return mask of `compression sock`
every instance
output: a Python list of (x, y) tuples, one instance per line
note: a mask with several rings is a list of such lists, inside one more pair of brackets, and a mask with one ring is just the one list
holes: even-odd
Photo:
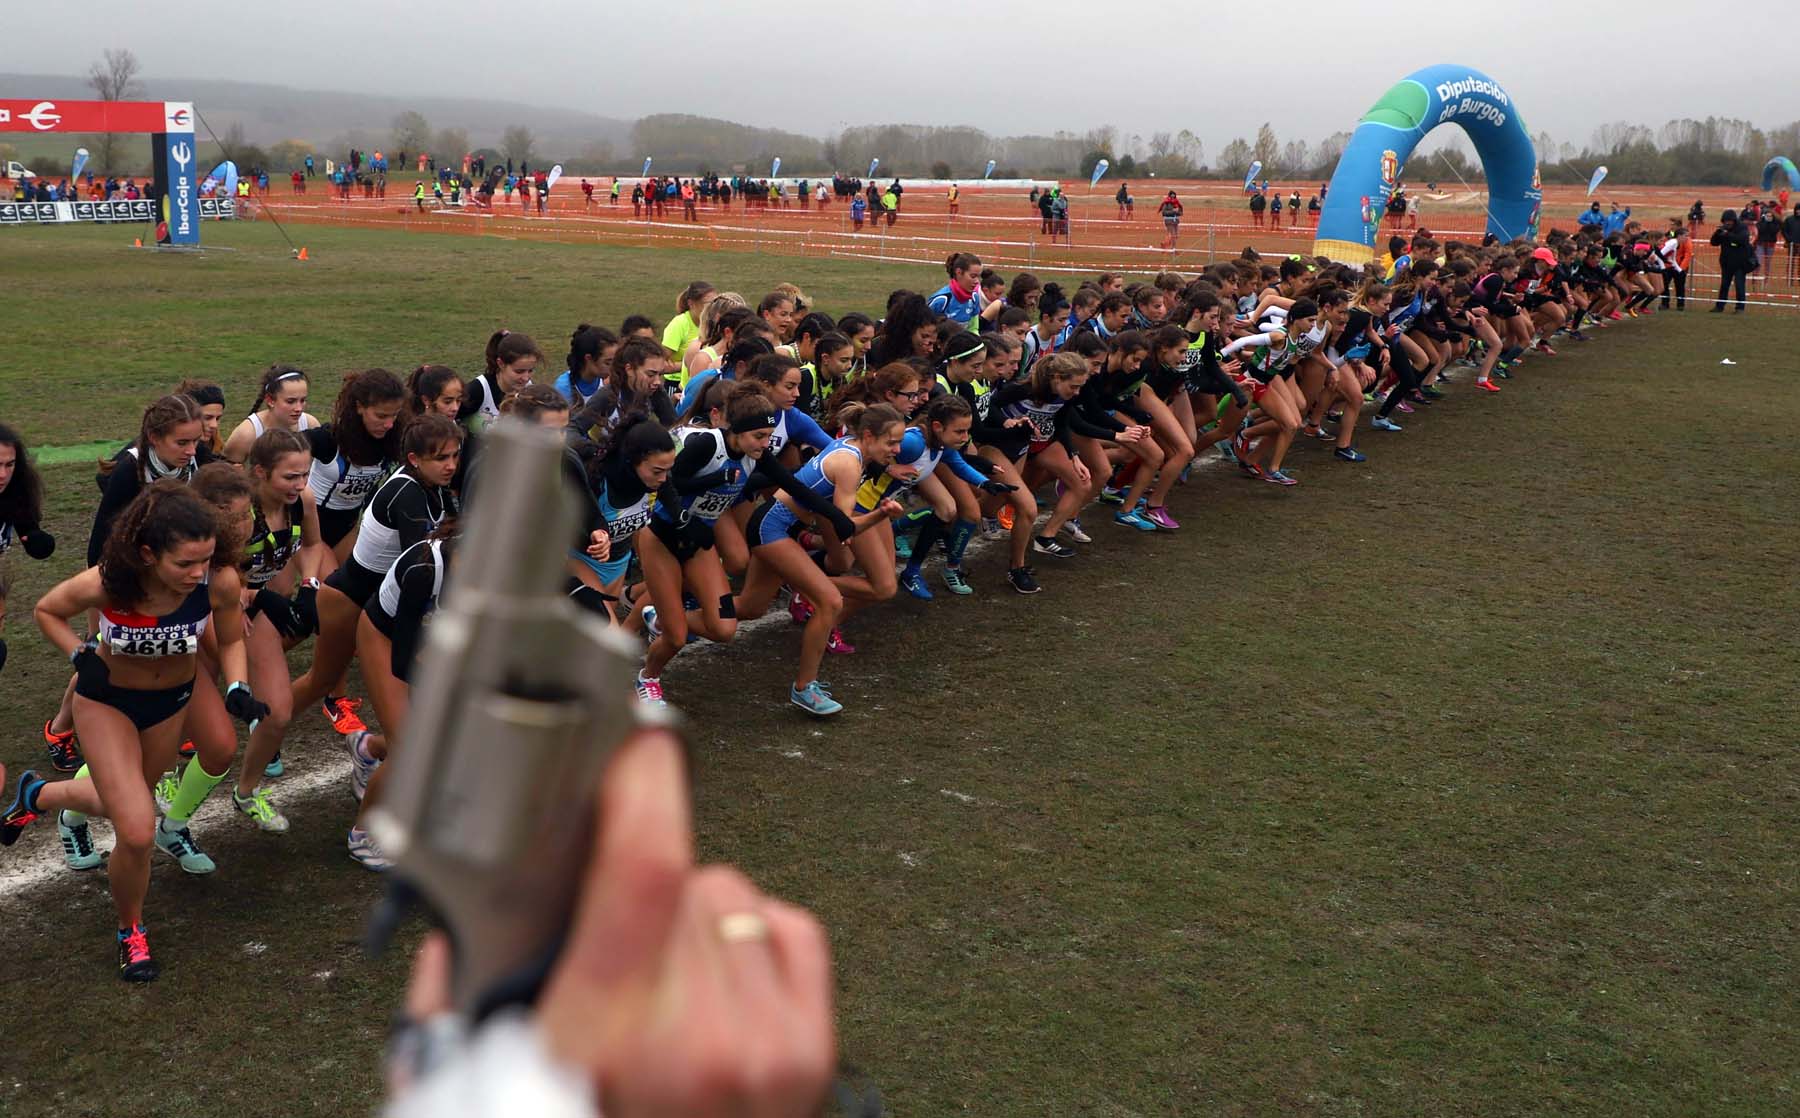
[(977, 527), (976, 522), (958, 519), (947, 536), (945, 548), (948, 562), (951, 567), (960, 567), (964, 553)]
[(179, 823), (189, 819), (213, 789), (224, 779), (226, 772), (215, 775), (205, 773), (197, 756), (186, 765), (180, 778), (177, 791), (169, 806), (166, 817), (169, 821)]
[(1578, 331), (1583, 320), (1587, 312), (1586, 308), (1577, 308), (1570, 322), (1569, 328), (1572, 333)]
[(910, 576), (918, 574), (924, 561), (936, 543), (944, 534), (944, 525), (935, 515), (931, 515), (920, 526), (914, 546), (905, 568), (905, 573)]

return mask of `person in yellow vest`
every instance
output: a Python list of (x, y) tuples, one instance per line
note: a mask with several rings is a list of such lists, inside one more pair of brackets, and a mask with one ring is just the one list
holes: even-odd
[(948, 198), (949, 212), (951, 216), (955, 216), (959, 213), (960, 203), (960, 191), (957, 183), (951, 183), (948, 190)]
[(425, 189), (425, 184), (422, 179), (416, 182), (413, 196), (418, 212), (424, 212)]

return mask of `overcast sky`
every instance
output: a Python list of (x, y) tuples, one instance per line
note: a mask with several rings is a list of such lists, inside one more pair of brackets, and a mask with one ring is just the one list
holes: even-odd
[[(209, 77), (351, 91), (484, 95), (511, 101), (581, 107), (616, 118), (682, 111), (827, 136), (849, 123), (965, 123), (999, 134), (1085, 130), (1104, 123), (1142, 134), (1191, 128), (1214, 156), (1223, 144), (1269, 120), (1283, 142), (1347, 129), (1391, 83), (1419, 66), (1448, 61), (1480, 68), (1508, 88), (1531, 129), (1580, 146), (1599, 124), (1623, 118), (1656, 126), (1673, 117), (1734, 116), (1768, 127), (1800, 118), (1800, 81), (1785, 80), (1781, 56), (1728, 29), (1729, 11), (1669, 0), (1641, 0), (1599, 14), (1565, 0), (1480, 4), (1269, 0), (1257, 3), (1126, 5), (1080, 0), (922, 0), (918, 2), (667, 0), (623, 5), (597, 0), (479, 0), (254, 2), (211, 7), (102, 1), (8, 5), (0, 38), (0, 71), (81, 74), (105, 47), (130, 47), (152, 78)], [(1776, 42), (1791, 40), (1793, 16), (1770, 15)]]

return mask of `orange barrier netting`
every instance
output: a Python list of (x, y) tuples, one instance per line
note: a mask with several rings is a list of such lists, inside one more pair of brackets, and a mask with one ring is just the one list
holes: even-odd
[[(906, 192), (897, 221), (867, 220), (860, 232), (852, 227), (847, 200), (772, 205), (765, 202), (699, 203), (688, 221), (678, 200), (636, 211), (627, 198), (609, 200), (610, 179), (596, 185), (594, 203), (587, 204), (575, 182), (563, 178), (543, 214), (497, 195), (492, 207), (437, 207), (429, 196), (422, 212), (396, 183), (387, 197), (335, 198), (326, 187), (304, 195), (274, 194), (256, 200), (282, 221), (577, 243), (680, 248), (939, 265), (950, 251), (975, 249), (988, 264), (999, 268), (1148, 273), (1163, 270), (1192, 271), (1252, 247), (1267, 257), (1311, 252), (1314, 236), (1308, 216), (1252, 223), (1240, 187), (1218, 182), (1173, 184), (1187, 207), (1173, 249), (1163, 247), (1165, 230), (1155, 208), (1168, 184), (1158, 183), (1138, 195), (1132, 216), (1122, 220), (1111, 191), (1070, 188), (1067, 233), (1045, 234), (1041, 218), (1020, 189), (964, 187), (957, 213), (951, 214), (944, 187), (914, 187)], [(1417, 223), (1445, 239), (1478, 241), (1484, 232), (1483, 208), (1478, 202), (1427, 203)], [(1691, 188), (1621, 188), (1620, 198), (1654, 231), (1694, 198)], [(1771, 263), (1774, 276), (1754, 289), (1764, 305), (1800, 307), (1800, 285), (1781, 249)], [(1547, 187), (1545, 227), (1572, 229), (1585, 200), (1581, 187)], [(1709, 300), (1718, 282), (1701, 230), (1688, 297)], [(1378, 239), (1411, 233), (1384, 219)]]

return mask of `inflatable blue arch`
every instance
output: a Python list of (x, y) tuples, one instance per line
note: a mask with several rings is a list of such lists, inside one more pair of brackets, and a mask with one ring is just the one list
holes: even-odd
[(1359, 266), (1373, 260), (1379, 224), (1406, 161), (1425, 134), (1442, 124), (1456, 124), (1469, 135), (1484, 169), (1489, 192), (1487, 229), (1503, 241), (1536, 235), (1543, 197), (1533, 142), (1512, 98), (1497, 82), (1471, 67), (1439, 65), (1418, 70), (1389, 89), (1359, 122), (1331, 178), (1313, 249), (1315, 254)]
[(1791, 190), (1800, 192), (1800, 171), (1791, 158), (1784, 156), (1777, 156), (1768, 161), (1763, 169), (1761, 190), (1766, 193), (1772, 190), (1777, 171), (1784, 173)]

